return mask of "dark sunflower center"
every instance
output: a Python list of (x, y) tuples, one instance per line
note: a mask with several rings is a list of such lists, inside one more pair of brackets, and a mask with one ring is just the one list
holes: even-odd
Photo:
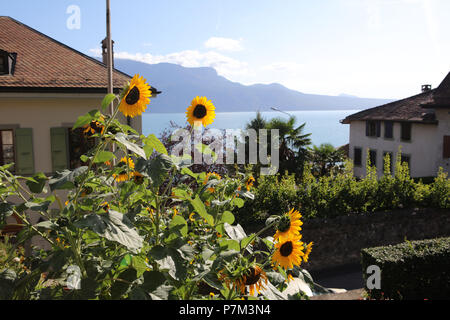
[(130, 90), (125, 99), (125, 100), (128, 105), (132, 105), (136, 104), (139, 100), (140, 96), (140, 92), (138, 88), (135, 86)]
[(252, 269), (249, 275), (246, 276), (246, 278), (245, 285), (250, 286), (255, 284), (260, 280), (261, 274), (261, 273), (257, 271), (253, 268)]
[(292, 253), (293, 249), (293, 245), (291, 241), (289, 241), (285, 243), (280, 247), (280, 253), (283, 257), (287, 257)]
[(201, 119), (205, 117), (207, 113), (207, 110), (205, 106), (201, 104), (198, 104), (194, 109), (193, 114), (197, 119)]

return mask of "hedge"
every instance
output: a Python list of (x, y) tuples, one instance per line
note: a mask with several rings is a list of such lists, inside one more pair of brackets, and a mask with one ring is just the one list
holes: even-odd
[(407, 164), (397, 165), (394, 175), (386, 174), (378, 178), (371, 167), (366, 176), (361, 179), (354, 178), (352, 164), (347, 162), (344, 170), (330, 175), (317, 178), (312, 175), (309, 166), (305, 166), (303, 178), (301, 182), (296, 183), (294, 175), (279, 174), (274, 176), (258, 176), (253, 191), (255, 197), (253, 201), (247, 201), (244, 207), (236, 211), (237, 219), (243, 226), (252, 225), (257, 222), (263, 223), (268, 216), (282, 214), (293, 208), (299, 210), (305, 220), (313, 218), (332, 218), (343, 215), (367, 213), (381, 211), (410, 208), (427, 208), (450, 209), (450, 180), (447, 173), (440, 169), (432, 183), (428, 184), (414, 181), (409, 175)]
[(363, 273), (366, 283), (371, 274), (366, 273), (367, 268), (372, 265), (378, 266), (381, 271), (381, 289), (366, 289), (370, 299), (402, 299), (406, 300), (441, 299), (450, 299), (450, 238), (438, 238), (436, 239), (406, 242), (397, 245), (362, 249), (361, 254)]

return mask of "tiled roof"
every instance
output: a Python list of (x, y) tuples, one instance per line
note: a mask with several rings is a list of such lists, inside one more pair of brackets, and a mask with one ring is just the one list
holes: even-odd
[(432, 108), (441, 107), (450, 107), (450, 72), (439, 87), (408, 98), (389, 103), (384, 105), (362, 111), (351, 115), (340, 122), (348, 124), (352, 121), (381, 120), (392, 121), (403, 121), (427, 123), (436, 123), (435, 114)]
[[(107, 69), (104, 64), (53, 39), (9, 17), (0, 17), (0, 49), (8, 52), (17, 54), (14, 74), (0, 76), (0, 91), (41, 91), (50, 92), (54, 91), (61, 92), (65, 91), (90, 92), (106, 92), (107, 84)], [(114, 89), (122, 88), (132, 77), (117, 70), (113, 70)]]
[(435, 91), (432, 98), (432, 102), (424, 104), (423, 107), (428, 108), (450, 108), (450, 72)]

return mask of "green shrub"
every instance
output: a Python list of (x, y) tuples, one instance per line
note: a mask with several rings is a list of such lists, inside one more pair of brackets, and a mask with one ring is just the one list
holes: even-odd
[(394, 246), (390, 246), (362, 249), (361, 254), (363, 272), (366, 282), (369, 275), (364, 272), (369, 266), (374, 265), (378, 266), (381, 270), (381, 289), (376, 289), (368, 290), (368, 296), (372, 299), (448, 299), (450, 295), (450, 238), (440, 238), (438, 239), (425, 240), (402, 243)]
[(246, 203), (244, 207), (239, 209), (238, 220), (245, 225), (261, 222), (268, 216), (286, 212), (293, 208), (300, 210), (305, 219), (314, 218), (332, 218), (337, 216), (350, 214), (418, 207), (427, 208), (439, 208), (446, 209), (450, 208), (450, 180), (441, 168), (437, 176), (431, 184), (426, 184), (421, 181), (416, 182), (410, 177), (407, 163), (401, 163), (401, 150), (399, 150), (396, 160), (395, 170), (392, 175), (389, 156), (384, 158), (384, 175), (378, 177), (375, 169), (368, 160), (366, 164), (366, 175), (360, 179), (355, 178), (353, 174), (353, 165), (350, 161), (346, 162), (343, 169), (320, 177), (315, 177), (309, 163), (305, 165), (301, 183), (296, 184), (293, 175), (264, 176), (257, 178), (257, 186), (254, 190), (255, 199)]

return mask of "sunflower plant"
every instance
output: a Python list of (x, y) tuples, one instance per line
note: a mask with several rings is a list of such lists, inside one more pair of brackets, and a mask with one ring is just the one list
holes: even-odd
[[(295, 210), (268, 218), (266, 227), (258, 232), (248, 235), (236, 221), (233, 212), (244, 205), (246, 200), (254, 198), (251, 191), (255, 178), (242, 173), (223, 177), (213, 172), (192, 172), (189, 164), (169, 155), (165, 147), (154, 135), (145, 136), (116, 120), (119, 113), (132, 117), (141, 115), (147, 108), (151, 95), (150, 86), (137, 74), (124, 88), (120, 95), (109, 94), (104, 99), (100, 108), (78, 118), (74, 126), (96, 141), (95, 147), (79, 159), (86, 165), (73, 170), (64, 170), (49, 177), (42, 173), (29, 177), (17, 176), (8, 171), (11, 165), (0, 166), (0, 225), (5, 223), (7, 216), (15, 215), (21, 219), (23, 228), (14, 241), (18, 248), (35, 236), (41, 237), (48, 244), (43, 248), (35, 248), (20, 260), (27, 271), (19, 273), (9, 268), (0, 268), (0, 290), (4, 298), (13, 299), (148, 299), (156, 300), (181, 299), (293, 299), (306, 294), (290, 284), (293, 280), (306, 282), (309, 287), (315, 287), (307, 272), (300, 268), (302, 262), (307, 261), (313, 243), (307, 245), (301, 241), (301, 214)], [(205, 127), (215, 120), (215, 106), (206, 97), (195, 97), (187, 111), (187, 122)], [(40, 216), (39, 223), (33, 224), (29, 218), (30, 211)], [(113, 114), (103, 113), (113, 103)], [(276, 231), (273, 237), (262, 237), (271, 230)]]

